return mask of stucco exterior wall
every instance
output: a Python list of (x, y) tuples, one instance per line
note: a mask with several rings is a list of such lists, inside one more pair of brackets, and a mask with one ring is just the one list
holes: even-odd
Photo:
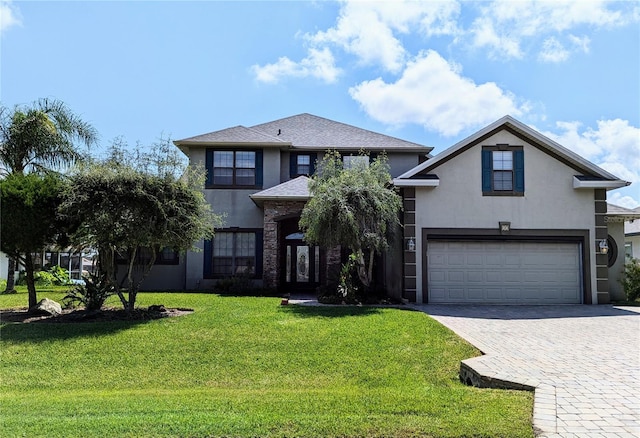
[[(281, 152), (276, 148), (263, 148), (263, 183), (262, 188), (256, 189), (204, 189), (205, 198), (215, 213), (225, 215), (222, 227), (233, 227), (257, 229), (263, 229), (263, 211), (251, 200), (250, 195), (264, 189), (280, 184)], [(186, 256), (186, 264), (184, 271), (186, 279), (185, 284), (186, 289), (192, 290), (211, 289), (215, 284), (216, 280), (210, 279), (204, 279), (203, 271), (204, 257), (203, 250), (204, 244), (201, 240), (195, 245), (200, 251), (187, 251)], [(189, 150), (190, 164), (205, 163), (206, 148), (193, 148)], [(256, 283), (262, 284), (261, 280)]]
[[(625, 254), (624, 243), (625, 239), (624, 232), (624, 225), (622, 221), (616, 222), (607, 222), (609, 236), (614, 239), (617, 246), (617, 254), (615, 263), (609, 267), (608, 273), (609, 277), (609, 287), (610, 297), (612, 301), (621, 300), (625, 299), (624, 291), (620, 282), (624, 268), (625, 258)], [(609, 248), (610, 252), (613, 248)]]
[[(414, 153), (409, 154), (405, 153), (389, 152), (391, 153), (387, 153), (388, 161), (390, 168), (390, 173), (392, 177), (396, 177), (410, 170), (420, 164), (420, 159), (419, 161), (420, 154)], [(422, 155), (426, 155), (426, 152), (422, 154)]]
[(141, 290), (148, 291), (180, 291), (185, 289), (185, 254), (180, 254), (179, 265), (155, 265), (151, 270), (147, 278), (145, 278), (141, 284)]
[[(434, 188), (416, 187), (416, 229), (429, 228), (474, 228), (497, 229), (500, 222), (511, 222), (511, 229), (575, 229), (588, 230), (590, 234), (589, 245), (590, 254), (595, 254), (594, 190), (574, 190), (573, 177), (578, 172), (519, 138), (505, 131), (501, 131), (433, 170), (440, 180), (440, 185)], [(525, 196), (482, 196), (481, 154), (482, 146), (508, 144), (514, 146), (523, 146), (525, 171)], [(422, 303), (422, 272), (424, 248), (420, 233), (416, 233), (417, 243), (416, 259), (418, 292), (416, 299)], [(593, 303), (597, 302), (596, 272), (595, 257), (591, 257), (591, 286)]]

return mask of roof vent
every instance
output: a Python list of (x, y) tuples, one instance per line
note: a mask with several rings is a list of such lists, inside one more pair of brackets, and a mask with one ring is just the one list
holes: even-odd
[(281, 129), (278, 129), (278, 133), (277, 134), (278, 136), (281, 135)]

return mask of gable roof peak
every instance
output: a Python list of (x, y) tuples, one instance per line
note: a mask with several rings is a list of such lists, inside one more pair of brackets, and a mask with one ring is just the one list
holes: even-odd
[(510, 115), (506, 115), (488, 125), (433, 157), (396, 178), (397, 180), (410, 178), (425, 170), (430, 171), (459, 154), (481, 142), (485, 139), (502, 130), (506, 130), (547, 153), (569, 164), (581, 172), (599, 177), (605, 180), (618, 182), (624, 185), (630, 185), (627, 181), (622, 181), (617, 177), (537, 131)]

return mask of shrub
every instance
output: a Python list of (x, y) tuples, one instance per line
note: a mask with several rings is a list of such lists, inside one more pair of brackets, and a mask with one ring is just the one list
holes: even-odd
[(91, 311), (101, 309), (106, 299), (115, 293), (113, 286), (107, 281), (106, 276), (95, 273), (91, 273), (83, 276), (84, 284), (75, 285), (63, 299), (67, 307), (79, 304), (84, 305), (86, 310)]
[(8, 290), (6, 289), (7, 285), (7, 281), (3, 279), (0, 279), (0, 294), (15, 294), (18, 292), (14, 289), (12, 290)]
[(626, 263), (623, 274), (622, 284), (628, 301), (634, 301), (640, 297), (640, 259), (632, 259)]
[[(34, 281), (37, 286), (62, 286), (71, 284), (69, 273), (67, 270), (59, 266), (55, 265), (46, 270), (42, 270), (34, 273)], [(26, 271), (20, 271), (15, 285), (26, 285)]]

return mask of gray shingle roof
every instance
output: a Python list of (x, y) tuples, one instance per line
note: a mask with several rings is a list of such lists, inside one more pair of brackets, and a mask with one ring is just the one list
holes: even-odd
[(308, 200), (311, 196), (308, 188), (309, 178), (303, 175), (280, 184), (250, 195), (250, 198), (259, 205), (266, 200), (286, 200), (290, 201), (299, 200)]
[(175, 145), (203, 145), (219, 143), (230, 144), (252, 144), (289, 146), (293, 148), (323, 150), (329, 149), (370, 150), (399, 150), (429, 153), (433, 148), (411, 142), (309, 114), (305, 113), (250, 127), (238, 126), (175, 141)]
[(361, 149), (373, 150), (408, 149), (413, 150), (418, 149), (427, 153), (432, 149), (423, 145), (407, 141), (313, 115), (306, 113), (293, 116), (254, 126), (252, 128), (267, 135), (271, 135), (289, 142), (296, 148), (333, 149)]
[(242, 126), (237, 126), (200, 135), (176, 141), (176, 143), (184, 144), (185, 143), (226, 143), (237, 144), (260, 143), (284, 143), (284, 141), (276, 137), (270, 136), (256, 130)]

